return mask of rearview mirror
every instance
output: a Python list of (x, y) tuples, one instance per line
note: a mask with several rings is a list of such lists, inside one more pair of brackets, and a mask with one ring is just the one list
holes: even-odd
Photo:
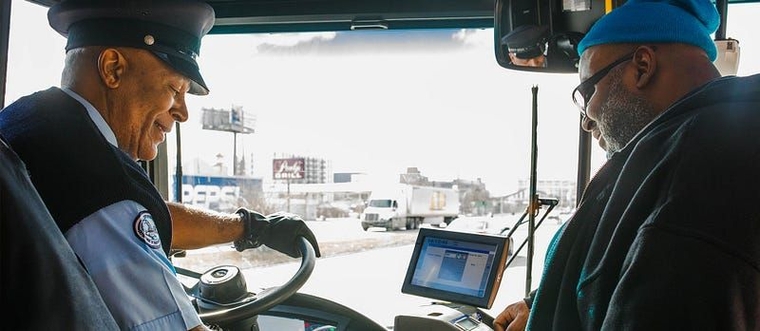
[(577, 73), (579, 58), (577, 51), (578, 44), (584, 34), (573, 32), (549, 34), (548, 27), (532, 25), (521, 25), (502, 37), (496, 45), (497, 60), (502, 67), (519, 70), (539, 71), (559, 73)]
[(516, 70), (558, 73), (577, 73), (579, 57), (577, 51), (578, 44), (590, 26), (607, 11), (605, 0), (568, 1), (558, 0), (496, 0), (494, 14), (494, 48), (497, 61), (504, 68)]

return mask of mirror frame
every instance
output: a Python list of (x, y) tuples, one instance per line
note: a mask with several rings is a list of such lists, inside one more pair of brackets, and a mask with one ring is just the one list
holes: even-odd
[[(551, 52), (556, 52), (555, 47), (551, 42), (547, 48), (547, 67), (540, 67), (518, 66), (511, 63), (508, 53), (500, 40), (518, 26), (528, 24), (547, 26), (550, 40), (555, 40), (559, 37), (567, 37), (577, 42), (596, 20), (614, 8), (623, 4), (626, 0), (585, 0), (589, 5), (589, 9), (571, 11), (562, 9), (565, 1), (561, 0), (495, 0), (494, 15), (494, 46), (495, 56), (498, 64), (506, 69), (526, 71), (554, 73), (577, 73), (577, 62), (574, 67), (571, 62), (566, 62), (562, 65), (552, 65), (551, 59), (559, 53), (555, 53), (553, 57)], [(582, 1), (571, 1), (577, 3), (585, 3)]]

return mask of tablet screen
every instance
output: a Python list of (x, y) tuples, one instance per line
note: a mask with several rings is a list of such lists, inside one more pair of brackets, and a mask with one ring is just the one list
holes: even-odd
[(459, 303), (469, 304), (480, 307), (489, 308), (495, 296), (505, 265), (508, 241), (506, 237), (482, 234), (465, 233), (427, 228), (421, 228), (418, 236), (407, 273), (402, 292)]

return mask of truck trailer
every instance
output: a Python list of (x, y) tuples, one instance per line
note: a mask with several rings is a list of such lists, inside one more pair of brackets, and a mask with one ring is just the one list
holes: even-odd
[(437, 226), (447, 225), (458, 216), (460, 207), (459, 196), (457, 189), (425, 186), (402, 184), (397, 186), (372, 191), (364, 211), (361, 216), (362, 227), (365, 231), (371, 227), (382, 227), (390, 231), (403, 228), (410, 229), (417, 229), (421, 224), (426, 223)]

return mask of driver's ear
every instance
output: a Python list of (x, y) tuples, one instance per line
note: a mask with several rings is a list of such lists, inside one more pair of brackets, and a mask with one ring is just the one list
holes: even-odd
[(107, 48), (102, 50), (98, 59), (98, 72), (104, 85), (110, 88), (117, 88), (119, 85), (126, 67), (126, 59), (117, 49), (111, 48)]
[(642, 89), (652, 82), (653, 78), (656, 73), (657, 67), (657, 62), (655, 50), (653, 47), (647, 46), (640, 46), (635, 52), (632, 61), (636, 70), (636, 86), (638, 89)]

